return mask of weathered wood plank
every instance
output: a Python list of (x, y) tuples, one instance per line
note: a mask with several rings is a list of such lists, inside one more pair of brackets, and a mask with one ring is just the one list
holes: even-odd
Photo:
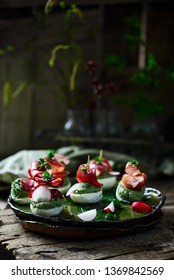
[[(160, 222), (151, 229), (146, 231), (145, 234), (142, 233), (114, 238), (103, 239), (99, 240), (86, 240), (82, 241), (74, 240), (65, 240), (48, 236), (44, 236), (24, 230), (18, 222), (14, 223), (14, 219), (9, 210), (10, 209), (2, 211), (4, 215), (1, 218), (3, 224), (0, 228), (0, 235), (2, 244), (6, 245), (7, 249), (12, 251), (16, 259), (92, 259), (150, 259), (148, 258), (157, 259), (174, 259), (174, 221), (172, 213), (174, 213), (174, 206), (165, 206), (163, 210), (163, 216)], [(12, 225), (8, 224), (10, 219), (12, 220)]]
[(7, 202), (5, 201), (1, 201), (0, 199), (0, 210), (2, 210), (6, 209), (7, 205)]

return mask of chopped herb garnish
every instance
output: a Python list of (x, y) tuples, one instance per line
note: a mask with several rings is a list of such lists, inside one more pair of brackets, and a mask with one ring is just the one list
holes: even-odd
[(43, 177), (44, 181), (47, 181), (45, 182), (50, 181), (54, 178), (53, 177), (48, 171), (45, 171)]
[(131, 159), (131, 164), (137, 166), (138, 166), (138, 160), (137, 162), (134, 158), (132, 161)]
[(108, 212), (107, 214), (106, 212), (105, 218), (108, 220), (118, 220), (119, 218), (117, 214), (116, 213)]
[(39, 162), (40, 165), (43, 165), (45, 163), (44, 158), (39, 158), (38, 162)]
[(96, 156), (98, 157), (95, 157), (95, 159), (99, 165), (101, 163), (102, 159), (100, 156)]
[(54, 157), (52, 156), (54, 156), (56, 151), (53, 149), (51, 149), (48, 153), (47, 158), (50, 159)]
[(46, 170), (49, 166), (47, 162), (45, 162), (44, 158), (39, 158), (38, 161), (39, 165), (38, 163), (37, 169), (40, 170)]
[(86, 168), (84, 164), (81, 168), (82, 173), (83, 172), (86, 172)]
[(120, 201), (116, 198), (112, 200), (114, 201), (113, 202), (116, 208), (118, 209), (122, 206), (121, 205)]

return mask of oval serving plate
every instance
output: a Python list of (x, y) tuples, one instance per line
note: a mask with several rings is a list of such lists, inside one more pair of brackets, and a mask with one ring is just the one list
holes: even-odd
[[(29, 206), (16, 204), (9, 195), (8, 204), (14, 212), (21, 225), (26, 229), (32, 231), (59, 237), (80, 239), (99, 238), (115, 236), (126, 234), (142, 232), (151, 227), (158, 222), (162, 214), (161, 209), (164, 204), (166, 198), (164, 194), (158, 190), (152, 187), (146, 187), (143, 201), (153, 207), (153, 211), (147, 214), (143, 213), (138, 213), (131, 210), (131, 205), (126, 203), (119, 203), (115, 218), (110, 219), (106, 219), (104, 215), (106, 215), (103, 210), (113, 199), (113, 194), (108, 191), (104, 194), (104, 198), (102, 202), (91, 205), (77, 205), (68, 200), (64, 210), (57, 217), (45, 217), (33, 215)], [(77, 218), (77, 214), (86, 210), (94, 209), (96, 207), (98, 215), (95, 220), (86, 222)]]

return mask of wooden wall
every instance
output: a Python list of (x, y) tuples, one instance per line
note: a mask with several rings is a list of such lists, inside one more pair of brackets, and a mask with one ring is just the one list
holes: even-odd
[[(52, 69), (48, 66), (51, 50), (57, 42), (57, 32), (62, 28), (63, 14), (58, 10), (50, 15), (46, 20), (43, 16), (43, 9), (46, 1), (40, 1), (9, 0), (0, 2), (0, 49), (4, 49), (9, 45), (14, 46), (14, 51), (0, 56), (0, 96), (1, 100), (0, 105), (0, 157), (16, 152), (22, 149), (30, 149), (49, 148), (56, 145), (52, 138), (48, 137), (38, 141), (35, 136), (39, 136), (40, 131), (54, 131), (61, 132), (66, 115), (66, 105), (62, 100), (62, 93), (59, 86), (57, 72)], [(104, 57), (109, 53), (114, 53), (125, 47), (121, 43), (122, 30), (123, 32), (122, 21), (123, 17), (136, 14), (141, 17), (142, 9), (144, 1), (100, 1), (87, 1), (76, 1), (76, 3), (80, 3), (86, 19), (86, 23), (82, 26), (78, 26), (78, 41), (82, 47), (84, 55), (84, 62), (94, 58), (102, 66)], [(174, 6), (172, 1), (148, 1), (148, 13), (147, 36), (148, 46), (156, 55), (160, 64), (166, 66), (169, 62), (174, 64), (174, 50), (173, 46), (174, 40), (173, 34), (174, 26)], [(4, 84), (8, 79), (12, 82), (14, 89), (18, 87), (23, 81), (30, 81), (29, 85), (9, 106), (3, 107), (3, 88)], [(171, 93), (173, 84), (165, 86), (165, 91), (162, 95), (162, 99), (166, 107), (166, 113), (158, 119), (161, 129), (173, 112), (173, 94)], [(90, 85), (87, 78), (83, 74), (80, 78), (80, 87), (86, 95), (90, 89)], [(128, 56), (133, 66), (138, 66), (138, 52), (136, 56)], [(123, 124), (129, 125), (129, 116), (124, 113), (122, 117)], [(120, 77), (113, 77), (113, 73), (108, 74), (108, 79), (115, 79)]]

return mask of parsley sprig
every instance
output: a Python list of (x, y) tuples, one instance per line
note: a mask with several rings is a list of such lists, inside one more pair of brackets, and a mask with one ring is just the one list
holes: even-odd
[(43, 177), (44, 181), (47, 182), (52, 180), (53, 178), (53, 176), (47, 171), (45, 171)]
[(132, 165), (137, 166), (138, 166), (138, 161), (137, 161), (134, 159), (132, 159), (131, 162)]
[(37, 169), (40, 170), (46, 170), (49, 166), (47, 162), (46, 162), (44, 158), (39, 158), (38, 161), (39, 165), (38, 163)]
[(54, 149), (51, 149), (48, 153), (47, 158), (49, 159), (53, 158), (56, 152)]

